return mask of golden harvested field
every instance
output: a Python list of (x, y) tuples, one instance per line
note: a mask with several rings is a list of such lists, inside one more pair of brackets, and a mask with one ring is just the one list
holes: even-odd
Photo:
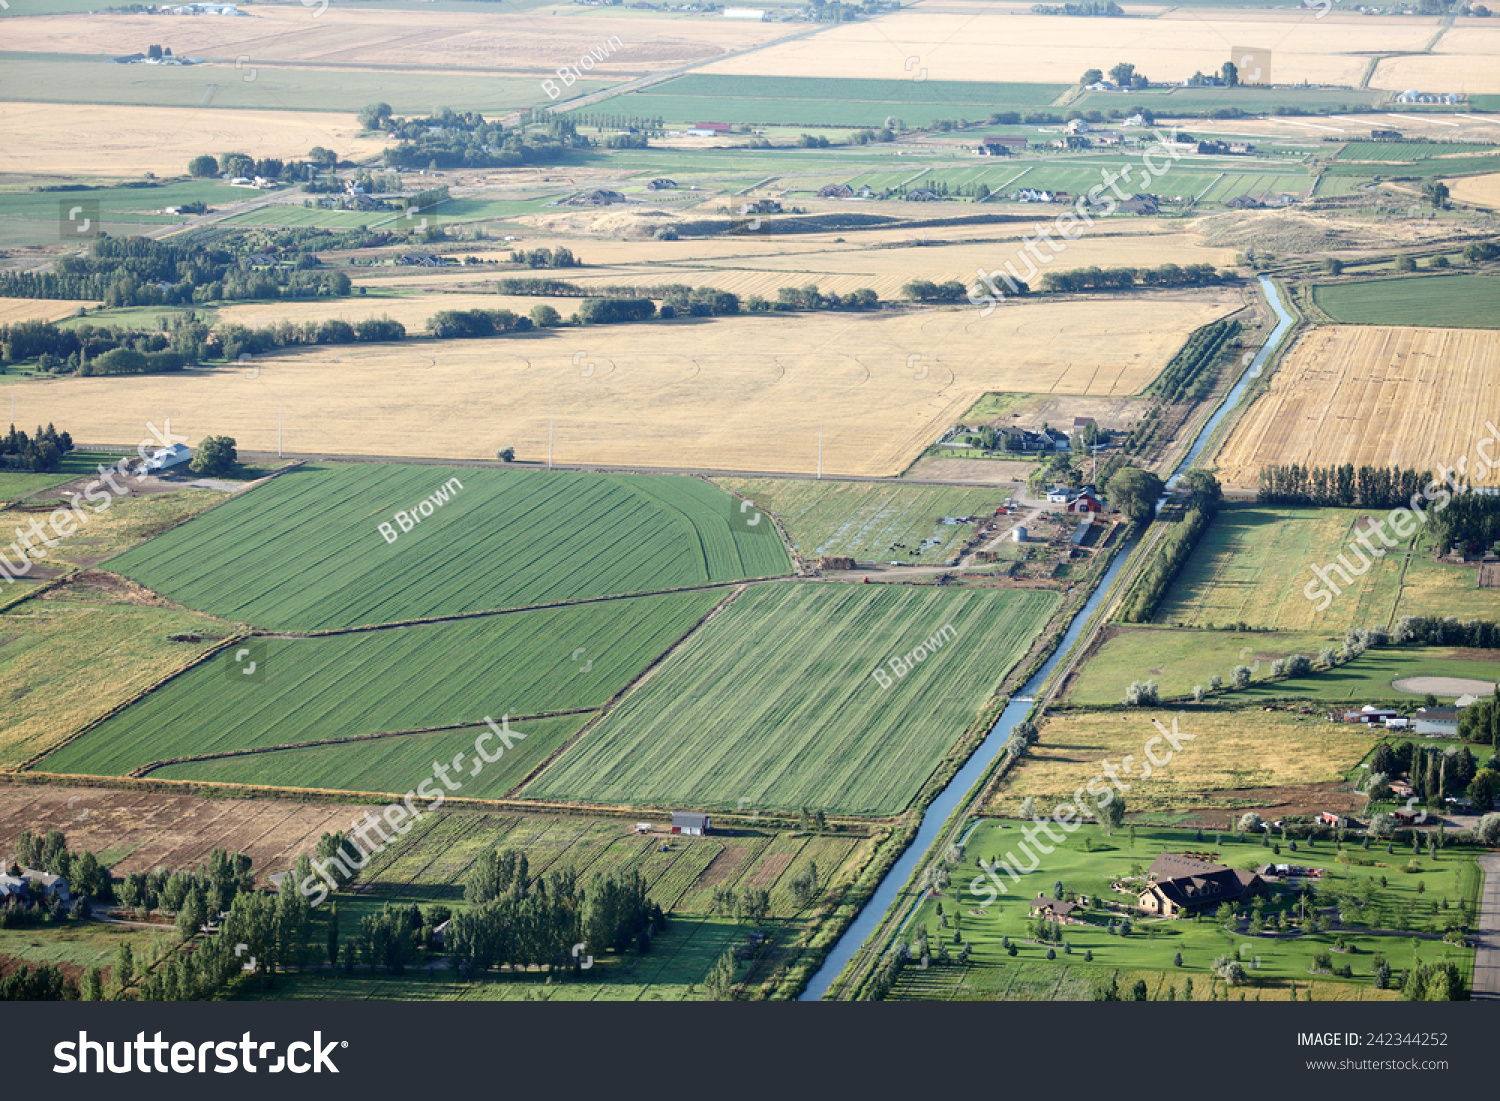
[(97, 307), (99, 302), (84, 300), (55, 300), (0, 298), (0, 325), (34, 320), (55, 321), (74, 315), (79, 307)]
[[(993, 270), (1012, 260), (1024, 271), (1025, 256), (1018, 257), (1020, 239), (1038, 228), (1031, 222), (1013, 224), (976, 242), (923, 244), (910, 229), (894, 240), (909, 247), (863, 248), (864, 234), (855, 242), (810, 241), (799, 236), (764, 242), (720, 239), (668, 242), (529, 239), (515, 244), (520, 248), (566, 246), (590, 266), (547, 274), (585, 286), (616, 285), (651, 286), (674, 282), (718, 287), (744, 297), (754, 293), (773, 299), (779, 287), (815, 284), (823, 291), (843, 294), (867, 286), (887, 300), (899, 299), (901, 286), (913, 279), (974, 281), (977, 269)], [(1060, 270), (1096, 265), (1102, 267), (1205, 263), (1231, 268), (1238, 250), (1229, 243), (1209, 247), (1198, 233), (1182, 230), (1151, 233), (1131, 231), (1136, 223), (1124, 223), (1119, 234), (1103, 227), (1072, 242), (1049, 266)], [(455, 267), (439, 271), (428, 269), (378, 270), (356, 278), (372, 286), (438, 288), (539, 274), (517, 269), (477, 274), (474, 268)], [(477, 254), (488, 259), (507, 260), (509, 251)]]
[[(1317, 465), (1350, 463), (1433, 470), (1442, 462), (1452, 467), (1466, 454), (1471, 465), (1477, 461), (1475, 446), (1487, 433), (1483, 425), (1500, 411), (1500, 376), (1494, 369), (1500, 350), (1500, 331), (1378, 326), (1326, 326), (1305, 334), (1274, 372), (1269, 389), (1244, 415), (1218, 456), (1218, 476), (1227, 486), (1254, 488), (1261, 465), (1294, 462)], [(1491, 469), (1485, 483), (1500, 484), (1500, 473)]]
[(551, 304), (565, 317), (577, 309), (580, 300), (576, 298), (518, 297), (493, 294), (426, 294), (388, 298), (369, 298), (313, 299), (270, 302), (247, 302), (220, 308), (217, 312), (218, 324), (238, 324), (253, 328), (271, 326), (284, 320), (295, 324), (333, 319), (354, 323), (366, 319), (387, 317), (402, 323), (410, 333), (422, 332), (428, 319), (442, 310), (507, 309), (524, 316), (537, 304)]
[(1309, 82), (1357, 85), (1370, 52), (1421, 50), (1437, 28), (1436, 18), (1370, 17), (1332, 12), (1320, 20), (1312, 10), (1277, 12), (1182, 8), (1149, 20), (1073, 20), (1060, 29), (1056, 17), (979, 9), (972, 14), (948, 14), (919, 5), (866, 22), (853, 23), (713, 64), (702, 70), (710, 73), (907, 79), (906, 58), (917, 55), (933, 80), (1013, 81), (1073, 84), (1087, 67), (1107, 68), (1124, 57), (1153, 80), (1182, 80), (1199, 71), (1217, 71), (1235, 46), (1271, 50), (1273, 79), (1278, 83)]
[(1500, 29), (1491, 25), (1491, 20), (1464, 19), (1439, 40), (1432, 53), (1384, 59), (1380, 61), (1370, 82), (1372, 88), (1399, 91), (1414, 87), (1423, 90), (1465, 92), (1471, 94), (1500, 93)]
[[(1266, 788), (1336, 782), (1372, 748), (1376, 738), (1318, 719), (1301, 720), (1287, 712), (1194, 711), (1176, 716), (1181, 747), (1166, 766), (1143, 779), (1146, 741), (1159, 735), (1152, 719), (1171, 728), (1175, 715), (1166, 711), (1067, 713), (1048, 718), (1041, 726), (1040, 739), (997, 788), (986, 809), (993, 813), (1015, 814), (1021, 800), (1029, 796), (1046, 808), (1066, 798), (1101, 773), (1104, 760), (1113, 761), (1123, 782), (1131, 787), (1124, 795), (1130, 812), (1183, 810), (1203, 805), (1213, 793), (1248, 788)], [(1171, 750), (1170, 744), (1158, 741), (1152, 749), (1159, 761)], [(1134, 758), (1128, 770), (1122, 764), (1126, 754)]]
[(177, 376), (70, 379), (14, 385), (19, 419), (64, 422), (77, 438), (93, 442), (138, 440), (143, 422), (172, 413), (174, 430), (192, 436), (228, 433), (247, 451), (276, 448), (278, 407), (284, 408), (287, 451), (407, 456), (490, 457), (502, 446), (514, 446), (520, 459), (546, 461), (549, 417), (555, 421), (557, 462), (808, 472), (816, 468), (820, 425), (823, 431), (823, 471), (832, 474), (894, 474), (987, 391), (1070, 392), (1105, 395), (1137, 392), (1155, 376), (1192, 330), (1239, 307), (1238, 295), (1219, 291), (1065, 303), (1029, 302), (1006, 305), (986, 319), (974, 308), (847, 314), (764, 315), (550, 331), (506, 338), (314, 349), (260, 358), (258, 378), (232, 367)]
[(12, 19), (6, 23), (6, 50), (27, 52), (115, 55), (143, 50), (143, 43), (163, 41), (180, 55), (231, 61), (244, 54), (259, 64), (286, 62), (345, 66), (382, 65), (544, 73), (573, 62), (612, 35), (620, 39), (607, 61), (596, 65), (595, 71), (639, 74), (711, 58), (804, 29), (792, 24), (764, 24), (747, 21), (624, 16), (559, 5), (556, 17), (546, 12), (423, 12), (407, 10), (358, 10), (334, 2), (316, 19), (313, 10), (298, 4), (252, 7), (253, 17), (228, 18), (74, 14)]
[[(1445, 181), (1450, 190), (1452, 200), (1495, 209), (1500, 208), (1500, 173), (1492, 173), (1484, 175), (1451, 179)], [(1496, 134), (1500, 134), (1499, 127)]]
[(180, 176), (191, 157), (207, 151), (239, 150), (256, 157), (301, 158), (313, 145), (323, 145), (350, 159), (377, 156), (384, 147), (382, 140), (355, 137), (360, 131), (354, 115), (340, 113), (77, 105), (0, 102), (0, 132), (6, 136), (0, 169), (7, 173), (118, 175), (127, 164), (131, 173), (153, 172), (163, 176)]

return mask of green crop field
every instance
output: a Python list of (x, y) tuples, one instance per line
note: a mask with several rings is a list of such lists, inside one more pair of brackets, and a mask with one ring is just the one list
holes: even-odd
[(942, 522), (971, 515), (989, 519), (1006, 495), (995, 488), (969, 488), (830, 481), (797, 481), (777, 479), (718, 479), (720, 483), (770, 511), (785, 525), (798, 552), (804, 556), (841, 555), (868, 562), (898, 559), (909, 563), (944, 564), (973, 533), (977, 524)]
[[(329, 629), (673, 588), (789, 572), (790, 562), (774, 532), (730, 529), (732, 498), (705, 482), (686, 476), (640, 476), (354, 463), (302, 468), (261, 486), (109, 564), (112, 568), (187, 605), (235, 619), (287, 630)], [(409, 532), (399, 533), (392, 514), (413, 509), (455, 476), (464, 487)], [(400, 537), (391, 545), (377, 528), (387, 522)]]
[(1275, 112), (1277, 108), (1289, 107), (1312, 111), (1323, 108), (1336, 112), (1373, 105), (1386, 97), (1386, 92), (1343, 89), (1281, 88), (1241, 85), (1234, 88), (1200, 87), (1175, 87), (1143, 90), (1086, 92), (1068, 106), (1085, 110), (1136, 109), (1144, 105), (1159, 116), (1171, 117), (1174, 111), (1208, 111), (1220, 108), (1237, 108), (1248, 113)]
[[(1056, 593), (790, 583), (749, 589), (684, 645), (600, 724), (523, 790), (525, 797), (631, 804), (793, 810), (805, 805), (831, 812), (886, 815), (903, 810), (1037, 635), (1058, 604)], [(871, 671), (911, 652), (951, 624), (944, 643), (903, 678), (882, 689)]]
[(1408, 646), (1371, 649), (1349, 662), (1330, 670), (1318, 668), (1305, 677), (1271, 680), (1271, 664), (1277, 659), (1300, 653), (1314, 659), (1324, 647), (1340, 648), (1344, 639), (1341, 633), (1207, 631), (1153, 627), (1113, 628), (1109, 637), (1087, 660), (1068, 689), (1067, 703), (1081, 706), (1118, 704), (1133, 681), (1157, 681), (1163, 699), (1187, 699), (1196, 685), (1208, 685), (1209, 677), (1216, 674), (1229, 685), (1233, 668), (1241, 664), (1252, 669), (1252, 684), (1242, 692), (1225, 689), (1219, 698), (1236, 703), (1298, 696), (1331, 703), (1410, 700), (1413, 696), (1391, 687), (1394, 680), (1415, 675), (1495, 680), (1495, 663), (1467, 650), (1434, 646)]
[[(926, 973), (909, 967), (896, 996), (1023, 1000), (1090, 999), (1093, 982), (1118, 972), (1126, 999), (1136, 976), (1145, 979), (1151, 1000), (1165, 1000), (1168, 986), (1183, 1000), (1188, 979), (1193, 982), (1192, 1000), (1208, 1000), (1216, 958), (1238, 956), (1245, 964), (1247, 997), (1287, 1001), (1294, 982), (1301, 991), (1316, 983), (1319, 1001), (1400, 997), (1374, 988), (1371, 978), (1377, 953), (1394, 969), (1397, 988), (1413, 953), (1408, 933), (1442, 932), (1462, 901), (1475, 911), (1478, 879), (1471, 854), (1455, 852), (1415, 859), (1416, 870), (1407, 870), (1411, 852), (1348, 849), (1349, 864), (1339, 862), (1333, 842), (1300, 843), (1298, 852), (1276, 856), (1254, 836), (1223, 837), (1217, 847), (1196, 832), (1138, 828), (1133, 839), (1118, 831), (1111, 838), (1095, 825), (1082, 826), (1017, 881), (1002, 870), (997, 876), (1007, 890), (1001, 894), (977, 862), (1005, 859), (1020, 838), (1013, 826), (985, 819), (964, 846), (966, 861), (952, 872), (952, 889), (922, 902), (902, 933), (909, 944), (926, 928), (932, 948), (952, 939), (955, 920), (974, 953), (968, 966), (935, 964)], [(1363, 905), (1346, 905), (1347, 922), (1335, 932), (1251, 932), (1248, 919), (1258, 911), (1264, 923), (1275, 923), (1283, 913), (1294, 930), (1296, 891), (1274, 884), (1259, 907), (1246, 903), (1232, 932), (1223, 931), (1211, 913), (1206, 920), (1138, 919), (1128, 936), (1110, 935), (1106, 925), (1124, 915), (1102, 904), (1124, 905), (1134, 900), (1110, 889), (1113, 882), (1148, 866), (1160, 852), (1217, 851), (1220, 862), (1240, 870), (1279, 860), (1318, 870), (1317, 893), (1331, 904), (1335, 896), (1358, 895)], [(1070, 953), (1057, 944), (1053, 960), (1028, 929), (1028, 901), (1039, 893), (1051, 897), (1058, 880), (1066, 891), (1094, 899), (1079, 923), (1060, 927)], [(1466, 976), (1472, 971), (1474, 951), (1426, 939), (1419, 950), (1422, 961), (1452, 960)], [(1354, 977), (1342, 980), (1312, 967), (1318, 952), (1330, 952), (1335, 965), (1349, 964)], [(1007, 936), (1019, 951), (1012, 957), (1001, 942)], [(1339, 937), (1351, 951), (1332, 951)], [(1032, 861), (1024, 855), (1010, 856), (1024, 867)], [(996, 988), (990, 969), (1007, 979)]]
[[(310, 638), (266, 638), (248, 643), (257, 673), (244, 676), (234, 650), (227, 650), (172, 681), (45, 759), (40, 767), (47, 771), (117, 775), (153, 762), (226, 751), (481, 722), (485, 716), (522, 715), (601, 706), (712, 608), (724, 594), (707, 591), (667, 594), (405, 627)], [(300, 779), (292, 768), (248, 758), (214, 764), (215, 776), (227, 776), (239, 768)], [(381, 760), (392, 751), (384, 745), (349, 748), (345, 761)]]
[(1500, 276), (1457, 274), (1384, 279), (1314, 286), (1313, 294), (1315, 304), (1338, 322), (1353, 324), (1427, 326), (1466, 328), (1500, 328)]
[[(607, 101), (611, 110), (630, 115), (660, 116), (670, 123), (709, 121), (740, 123), (880, 127), (888, 116), (898, 116), (908, 125), (925, 125), (936, 119), (966, 118), (983, 120), (993, 111), (1022, 110), (1049, 105), (1068, 89), (1066, 85), (954, 81), (936, 81), (689, 74), (649, 89)], [(603, 109), (595, 105), (581, 109), (585, 114)]]
[(1389, 142), (1353, 141), (1343, 146), (1335, 158), (1340, 161), (1412, 162), (1436, 158), (1449, 160), (1451, 164), (1462, 166), (1465, 156), (1495, 156), (1500, 150), (1493, 144), (1446, 142)]
[[(569, 715), (518, 722), (507, 727), (518, 740), (491, 764), (475, 757), (475, 740), (488, 726), (452, 731), (404, 735), (359, 742), (298, 749), (289, 749), (168, 766), (149, 773), (156, 778), (283, 787), (389, 793), (398, 797), (433, 775), (433, 762), (457, 762), (452, 781), (462, 785), (453, 795), (465, 798), (502, 798), (586, 722), (589, 715)], [(494, 735), (483, 746), (488, 754), (504, 748)]]

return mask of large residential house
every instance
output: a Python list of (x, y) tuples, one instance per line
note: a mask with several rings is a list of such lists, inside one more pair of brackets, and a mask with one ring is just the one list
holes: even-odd
[(1233, 902), (1262, 891), (1265, 885), (1260, 876), (1253, 872), (1238, 870), (1187, 854), (1161, 853), (1147, 870), (1149, 885), (1138, 896), (1138, 905), (1144, 912), (1173, 917)]

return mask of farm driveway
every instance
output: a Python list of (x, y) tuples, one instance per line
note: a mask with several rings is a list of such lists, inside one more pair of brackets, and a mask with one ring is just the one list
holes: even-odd
[(1500, 853), (1489, 853), (1477, 859), (1484, 876), (1481, 895), (1473, 989), (1473, 999), (1478, 1000), (1500, 1000)]

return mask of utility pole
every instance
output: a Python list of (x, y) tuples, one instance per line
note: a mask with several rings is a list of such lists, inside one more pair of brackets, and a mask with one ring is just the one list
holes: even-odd
[(553, 440), (554, 436), (553, 427), (553, 418), (549, 418), (549, 438), (548, 461), (548, 470), (552, 469), (553, 465)]
[(283, 433), (282, 429), (283, 423), (283, 405), (279, 404), (278, 407), (278, 459), (282, 458), (283, 454)]
[(823, 447), (823, 425), (820, 423), (819, 431), (817, 465), (817, 472), (816, 476), (817, 480), (821, 480), (822, 451)]

